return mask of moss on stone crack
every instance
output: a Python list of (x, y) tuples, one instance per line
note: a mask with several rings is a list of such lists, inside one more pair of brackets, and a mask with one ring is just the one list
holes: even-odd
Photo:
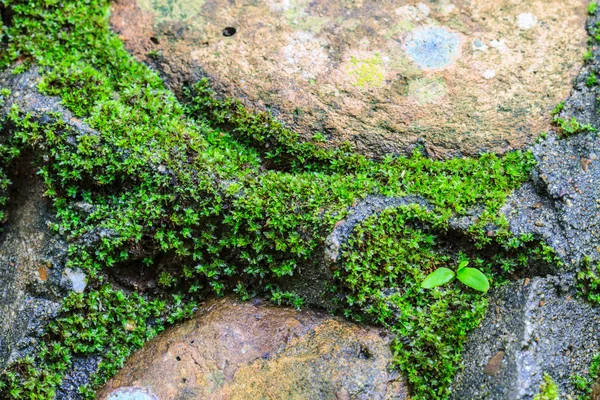
[[(326, 151), (316, 142), (300, 142), (297, 136), (266, 114), (248, 112), (237, 101), (216, 98), (205, 80), (189, 89), (185, 105), (181, 104), (150, 69), (132, 59), (108, 27), (109, 2), (100, 0), (46, 1), (2, 0), (3, 12), (11, 24), (2, 27), (2, 67), (38, 65), (44, 75), (38, 90), (61, 98), (64, 106), (96, 131), (87, 133), (72, 131), (57, 114), (45, 122), (14, 107), (3, 121), (0, 142), (0, 206), (5, 203), (8, 184), (5, 171), (22, 150), (29, 149), (39, 156), (39, 168), (59, 217), (54, 229), (69, 239), (68, 267), (85, 269), (91, 280), (86, 293), (65, 298), (60, 316), (52, 323), (37, 355), (16, 362), (0, 377), (0, 397), (10, 399), (51, 399), (74, 355), (99, 354), (102, 359), (99, 373), (82, 393), (93, 398), (93, 388), (117, 370), (128, 354), (168, 324), (191, 315), (198, 300), (209, 293), (269, 294), (274, 300), (302, 304), (297, 294), (278, 289), (285, 278), (297, 274), (299, 266), (319, 262), (325, 238), (352, 205), (368, 195), (394, 196), (417, 195), (431, 202), (431, 211), (415, 206), (390, 209), (358, 225), (344, 249), (332, 286), (347, 316), (382, 323), (398, 335), (393, 347), (400, 367), (411, 383), (415, 399), (446, 398), (467, 332), (479, 323), (487, 304), (484, 296), (452, 285), (431, 291), (420, 289), (419, 282), (434, 268), (468, 258), (497, 282), (521, 271), (532, 261), (556, 262), (552, 251), (529, 236), (513, 237), (498, 212), (508, 194), (526, 180), (534, 162), (529, 152), (512, 152), (501, 158), (494, 155), (439, 161), (428, 159), (416, 151), (411, 158), (391, 157), (377, 162), (353, 153), (349, 147)], [(152, 298), (110, 287), (106, 271), (123, 263), (143, 264), (158, 271), (165, 293)], [(463, 215), (477, 205), (483, 209), (458, 249), (444, 245), (451, 217)], [(98, 301), (109, 310), (99, 318)], [(160, 262), (168, 257), (168, 267)]]

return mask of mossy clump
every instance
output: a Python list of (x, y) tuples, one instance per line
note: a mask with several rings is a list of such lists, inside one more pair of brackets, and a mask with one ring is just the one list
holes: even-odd
[[(10, 24), (2, 27), (1, 67), (21, 63), (20, 72), (35, 64), (42, 76), (38, 89), (44, 94), (58, 96), (66, 108), (94, 129), (88, 132), (74, 131), (59, 114), (48, 113), (44, 120), (15, 106), (1, 122), (0, 151), (0, 206), (6, 201), (7, 167), (24, 149), (37, 155), (39, 170), (58, 216), (53, 228), (69, 242), (67, 267), (85, 269), (89, 279), (87, 293), (66, 298), (59, 319), (50, 325), (38, 354), (14, 364), (0, 375), (0, 399), (50, 399), (75, 355), (97, 354), (101, 359), (100, 371), (83, 393), (93, 398), (93, 389), (118, 369), (127, 355), (162, 328), (192, 314), (197, 301), (206, 296), (235, 292), (246, 298), (255, 293), (298, 306), (303, 302), (299, 294), (281, 289), (285, 280), (297, 275), (301, 266), (318, 266), (327, 236), (353, 205), (370, 195), (393, 197), (416, 195), (428, 202), (432, 208), (398, 207), (368, 218), (357, 227), (345, 247), (330, 287), (348, 317), (379, 322), (398, 334), (394, 347), (399, 367), (408, 375), (415, 399), (446, 398), (467, 331), (480, 323), (486, 304), (485, 296), (453, 285), (427, 292), (418, 283), (436, 266), (451, 266), (467, 258), (494, 282), (518, 275), (532, 263), (557, 261), (550, 248), (528, 236), (513, 236), (499, 211), (509, 193), (527, 179), (535, 161), (529, 152), (513, 152), (501, 157), (492, 154), (442, 161), (429, 159), (417, 150), (409, 157), (390, 156), (377, 162), (353, 153), (349, 146), (329, 151), (322, 147), (322, 135), (307, 143), (266, 114), (249, 113), (238, 101), (216, 97), (205, 79), (188, 90), (183, 104), (165, 89), (157, 74), (130, 57), (108, 26), (108, 0), (39, 1), (6, 0), (2, 3)], [(135, 266), (155, 273), (163, 291), (152, 294), (126, 293), (110, 285), (109, 271), (124, 265)], [(461, 243), (449, 243), (450, 218), (467, 215), (475, 206), (480, 209), (469, 231), (461, 233)], [(111, 305), (106, 317), (99, 315), (98, 303)]]
[(542, 384), (540, 385), (540, 389), (539, 393), (534, 396), (534, 400), (559, 400), (559, 393), (557, 384), (554, 381), (551, 376), (545, 373), (544, 375)]

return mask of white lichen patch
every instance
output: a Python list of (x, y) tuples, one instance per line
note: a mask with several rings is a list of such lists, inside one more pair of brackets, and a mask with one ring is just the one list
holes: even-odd
[(63, 275), (70, 281), (72, 289), (77, 293), (83, 293), (87, 285), (87, 279), (86, 274), (78, 270), (74, 270), (70, 268), (67, 268), (63, 271)]
[(282, 69), (289, 74), (299, 76), (304, 80), (315, 79), (315, 77), (326, 72), (329, 62), (329, 58), (324, 49), (324, 46), (321, 40), (315, 38), (314, 33), (302, 31), (297, 31), (290, 36), (288, 44), (280, 50), (280, 59), (282, 63)]
[(508, 51), (508, 48), (506, 44), (504, 39), (499, 39), (501, 40), (491, 40), (490, 43), (491, 47), (492, 47), (497, 50), (501, 53), (504, 53)]
[(524, 30), (528, 30), (534, 27), (537, 23), (537, 17), (530, 13), (522, 13), (518, 15), (517, 19), (517, 23), (520, 29)]
[(487, 51), (488, 47), (482, 39), (478, 38), (477, 38), (473, 40), (472, 45), (472, 49), (475, 51), (483, 51), (483, 52)]
[(488, 69), (483, 73), (483, 77), (488, 80), (494, 78), (496, 76), (496, 72), (494, 70)]

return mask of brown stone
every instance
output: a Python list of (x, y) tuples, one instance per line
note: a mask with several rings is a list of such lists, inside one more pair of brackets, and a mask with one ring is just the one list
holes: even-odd
[(484, 368), (484, 373), (491, 376), (497, 375), (502, 366), (502, 361), (505, 355), (504, 351), (498, 351), (488, 362), (486, 366)]
[(388, 339), (374, 328), (359, 326), (322, 313), (282, 308), (258, 302), (241, 302), (227, 298), (209, 302), (203, 306), (195, 318), (163, 333), (130, 358), (123, 369), (99, 393), (99, 399), (106, 400), (116, 390), (130, 390), (140, 388), (162, 400), (173, 399), (403, 399), (408, 398), (406, 384), (398, 374), (390, 370), (392, 358)]
[(422, 141), (431, 155), (441, 157), (490, 151), (501, 153), (523, 146), (549, 127), (551, 109), (568, 94), (572, 79), (581, 67), (586, 38), (585, 28), (586, 4), (585, 0), (471, 0), (412, 1), (310, 0), (229, 1), (225, 0), (116, 0), (111, 19), (113, 27), (136, 58), (154, 66), (175, 91), (203, 76), (210, 75), (219, 93), (239, 98), (248, 106), (268, 110), (306, 139), (318, 132), (324, 133), (332, 147), (347, 141), (368, 156), (409, 151), (418, 140)]

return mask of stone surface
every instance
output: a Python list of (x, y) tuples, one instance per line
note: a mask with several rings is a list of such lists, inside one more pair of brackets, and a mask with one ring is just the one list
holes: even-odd
[[(514, 233), (532, 233), (542, 238), (554, 248), (561, 257), (571, 265), (577, 265), (586, 257), (593, 261), (600, 261), (600, 149), (600, 137), (597, 132), (580, 133), (565, 138), (553, 128), (544, 139), (530, 147), (537, 161), (530, 181), (517, 190), (508, 200), (502, 211), (507, 217)], [(591, 72), (600, 69), (600, 48), (594, 45), (592, 57), (579, 74), (571, 93), (564, 103), (564, 109), (557, 116), (568, 119), (574, 118), (582, 124), (589, 124), (598, 129), (600, 128), (599, 104), (596, 99), (598, 95), (598, 86), (588, 87), (586, 81)], [(588, 22), (588, 27), (600, 22), (600, 16), (593, 16)]]
[[(44, 196), (45, 188), (42, 178), (37, 174), (36, 160), (32, 154), (25, 152), (8, 171), (12, 183), (7, 210), (8, 217), (0, 226), (0, 320), (0, 372), (12, 361), (35, 350), (36, 345), (44, 334), (46, 325), (57, 313), (62, 299), (70, 290), (83, 291), (85, 279), (81, 271), (68, 271), (64, 268), (68, 246), (62, 236), (53, 232), (48, 225), (56, 217), (51, 205)], [(58, 98), (41, 95), (37, 90), (39, 75), (36, 67), (16, 76), (9, 71), (0, 74), (0, 88), (10, 88), (11, 93), (0, 107), (0, 115), (5, 116), (15, 104), (20, 110), (31, 115), (32, 119), (41, 125), (51, 122), (54, 113), (60, 113), (67, 127), (74, 135), (84, 132), (88, 133), (93, 131), (61, 106)], [(97, 359), (81, 360), (76, 359), (56, 397), (62, 400), (79, 399), (78, 387), (88, 382), (88, 377), (97, 365)]]
[(136, 58), (154, 66), (174, 91), (204, 76), (210, 76), (219, 93), (239, 98), (248, 106), (268, 110), (305, 138), (310, 138), (316, 132), (324, 132), (330, 146), (336, 146), (347, 141), (369, 156), (407, 152), (418, 142), (424, 144), (429, 154), (436, 157), (477, 154), (482, 151), (503, 152), (523, 146), (549, 127), (551, 109), (569, 93), (572, 79), (580, 69), (586, 40), (585, 26), (586, 10), (584, 0), (472, 1), (400, 1), (326, 0), (315, 2), (303, 0), (235, 1), (215, 0), (116, 0), (111, 19), (113, 27)]
[(63, 243), (49, 231), (45, 223), (51, 218), (48, 206), (42, 196), (45, 190), (40, 178), (36, 176), (35, 171), (30, 165), (31, 160), (26, 158), (23, 162), (18, 164), (13, 170), (11, 178), (16, 183), (8, 207), (8, 221), (2, 225), (4, 230), (0, 234), (0, 317), (0, 372), (8, 362), (16, 357), (31, 344), (35, 344), (37, 336), (43, 333), (43, 329), (48, 319), (54, 315), (58, 309), (61, 290), (60, 261), (65, 249)]
[(99, 392), (99, 400), (110, 400), (118, 388), (139, 388), (160, 399), (402, 399), (407, 398), (406, 384), (398, 374), (389, 370), (392, 358), (387, 339), (376, 329), (358, 326), (321, 313), (274, 307), (259, 301), (242, 302), (226, 298), (206, 303), (196, 317), (162, 334), (130, 358), (123, 369)]
[(570, 375), (585, 375), (592, 359), (600, 350), (600, 310), (577, 297), (573, 275), (566, 274), (561, 276), (538, 277), (517, 281), (491, 291), (488, 310), (480, 328), (469, 333), (463, 357), (465, 368), (456, 378), (453, 389), (452, 399), (512, 400), (531, 399), (538, 392), (544, 373), (548, 373), (558, 384), (562, 398), (576, 398)]

